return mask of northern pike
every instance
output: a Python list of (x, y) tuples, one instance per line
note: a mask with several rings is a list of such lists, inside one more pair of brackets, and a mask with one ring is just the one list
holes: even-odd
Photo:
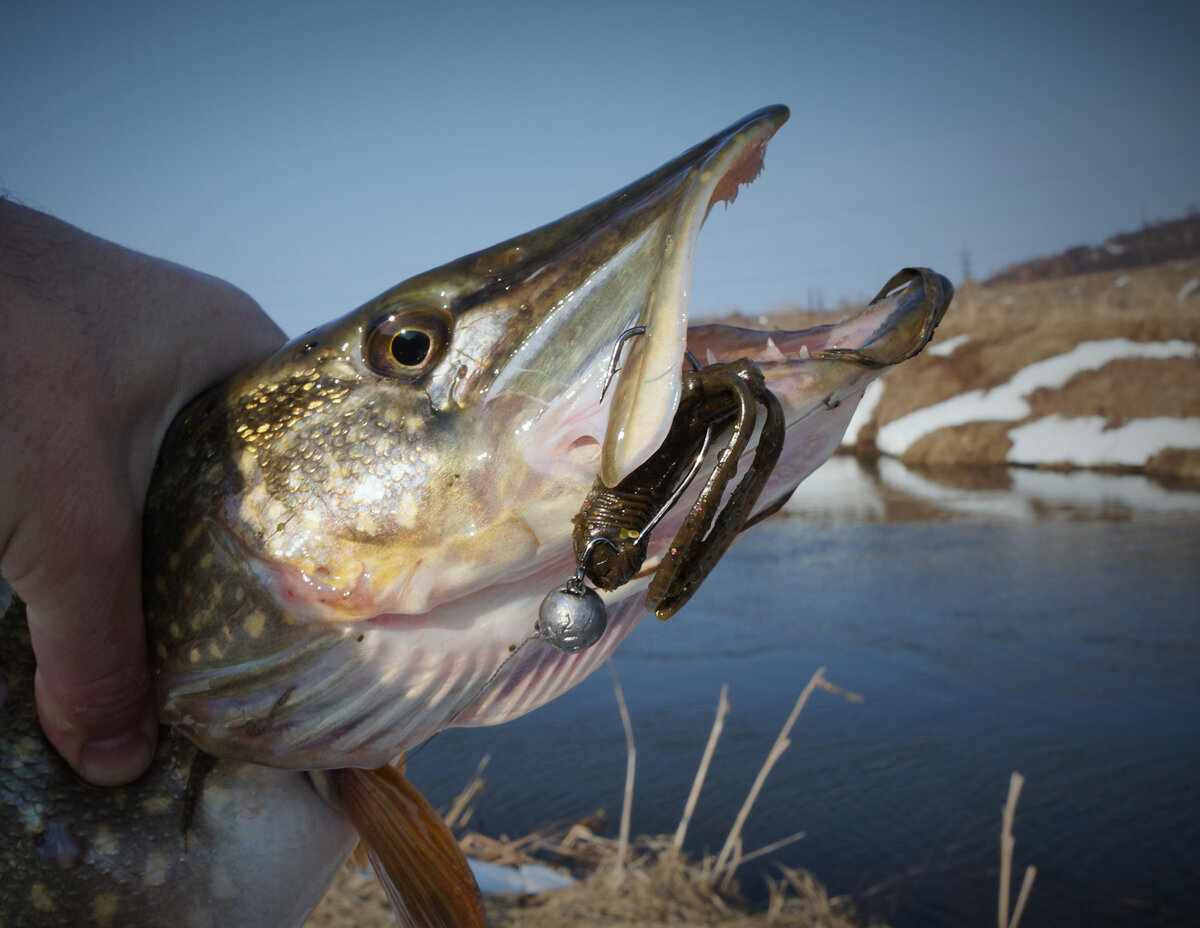
[[(392, 762), (447, 727), (500, 724), (548, 702), (598, 668), (645, 614), (678, 609), (738, 530), (776, 507), (834, 451), (864, 389), (882, 370), (917, 353), (929, 339), (952, 297), (949, 282), (928, 270), (901, 271), (863, 311), (839, 323), (789, 333), (687, 324), (688, 287), (697, 232), (714, 203), (731, 200), (761, 169), (765, 144), (788, 115), (777, 106), (754, 113), (617, 193), (541, 228), (409, 279), (336, 321), (303, 335), (184, 408), (164, 439), (145, 514), (144, 599), (164, 730), (152, 769), (132, 786), (101, 790), (79, 782), (41, 736), (33, 709), (31, 656), (21, 602), (9, 591), (0, 644), (0, 925), (292, 926), (301, 923), (360, 837), (404, 925), (481, 925), (479, 893), (448, 829)], [(597, 598), (586, 641), (552, 633), (543, 603), (562, 593)]]

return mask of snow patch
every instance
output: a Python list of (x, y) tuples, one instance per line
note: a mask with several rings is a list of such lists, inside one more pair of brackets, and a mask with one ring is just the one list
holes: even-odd
[(883, 384), (881, 380), (876, 380), (867, 386), (843, 436), (841, 444), (850, 447), (854, 446), (857, 442), (860, 431), (872, 418), (883, 392)]
[(575, 882), (573, 878), (550, 868), (537, 864), (524, 864), (519, 867), (509, 867), (468, 857), (468, 863), (475, 877), (481, 892), (486, 894), (509, 893), (530, 895), (551, 890), (566, 888)]
[(1098, 416), (1070, 418), (1051, 415), (1010, 430), (1012, 445), (1007, 456), (1008, 463), (1035, 465), (1067, 463), (1085, 467), (1108, 466), (1144, 466), (1150, 457), (1167, 448), (1200, 449), (1200, 418), (1156, 417), (1134, 419), (1119, 427), (1105, 429), (1106, 420)]
[(1025, 398), (1040, 388), (1061, 389), (1072, 377), (1083, 371), (1097, 369), (1112, 361), (1129, 358), (1161, 359), (1179, 357), (1200, 357), (1200, 346), (1178, 339), (1165, 342), (1140, 343), (1124, 338), (1080, 342), (1072, 351), (1031, 364), (1015, 374), (1009, 382), (994, 388), (969, 391), (942, 402), (913, 412), (881, 427), (876, 437), (876, 444), (880, 451), (891, 456), (900, 456), (919, 439), (941, 428), (981, 421), (1018, 421), (1030, 416), (1031, 410)]
[(1192, 278), (1183, 284), (1177, 294), (1176, 298), (1178, 302), (1183, 302), (1194, 292), (1200, 287), (1200, 279), (1196, 278)]
[(969, 336), (964, 333), (952, 337), (942, 342), (931, 344), (925, 348), (926, 353), (938, 356), (949, 356), (959, 347), (969, 341)]

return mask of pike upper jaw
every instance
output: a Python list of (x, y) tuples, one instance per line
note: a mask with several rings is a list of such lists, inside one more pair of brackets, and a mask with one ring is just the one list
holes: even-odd
[(764, 109), (682, 156), (664, 170), (673, 169), (662, 185), (668, 192), (658, 209), (661, 213), (656, 237), (644, 246), (658, 255), (658, 263), (646, 284), (644, 301), (636, 324), (646, 327), (645, 337), (634, 338), (627, 347), (617, 382), (602, 450), (600, 476), (608, 486), (615, 486), (663, 443), (680, 399), (682, 368), (687, 341), (688, 297), (695, 247), (701, 225), (715, 202), (734, 200), (741, 184), (753, 181), (761, 171), (766, 144), (789, 115), (784, 108)]
[[(522, 286), (545, 280), (539, 298), (552, 304), (489, 388), (489, 398), (514, 393), (544, 402), (544, 410), (526, 442), (526, 458), (538, 469), (583, 446), (594, 452), (586, 465), (610, 486), (619, 482), (663, 443), (680, 399), (682, 370), (687, 338), (689, 284), (697, 236), (707, 214), (716, 201), (733, 201), (741, 184), (751, 182), (761, 170), (766, 143), (789, 115), (785, 107), (772, 107), (754, 113), (622, 190), (555, 223), (509, 242), (531, 258), (540, 250), (547, 252), (542, 263), (522, 270)], [(644, 327), (644, 334), (628, 338), (620, 348), (615, 376), (601, 400), (601, 389), (620, 336), (633, 327)], [(552, 238), (558, 247), (546, 251), (545, 239)]]

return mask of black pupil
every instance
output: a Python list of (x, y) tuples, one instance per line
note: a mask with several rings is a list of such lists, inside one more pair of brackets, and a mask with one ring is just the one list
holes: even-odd
[(390, 345), (391, 354), (397, 363), (403, 366), (412, 367), (417, 366), (423, 362), (428, 355), (432, 344), (429, 335), (422, 331), (405, 329), (398, 332), (392, 339)]

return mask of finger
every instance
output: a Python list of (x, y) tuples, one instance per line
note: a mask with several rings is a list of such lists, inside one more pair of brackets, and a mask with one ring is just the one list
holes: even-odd
[(140, 570), (136, 559), (127, 559), (117, 575), (86, 586), (91, 591), (109, 589), (112, 595), (89, 601), (71, 601), (69, 587), (66, 600), (29, 606), (30, 631), (38, 664), (34, 686), (39, 717), (48, 739), (82, 778), (96, 785), (109, 786), (130, 782), (144, 772), (153, 758), (158, 729), (140, 599)]

